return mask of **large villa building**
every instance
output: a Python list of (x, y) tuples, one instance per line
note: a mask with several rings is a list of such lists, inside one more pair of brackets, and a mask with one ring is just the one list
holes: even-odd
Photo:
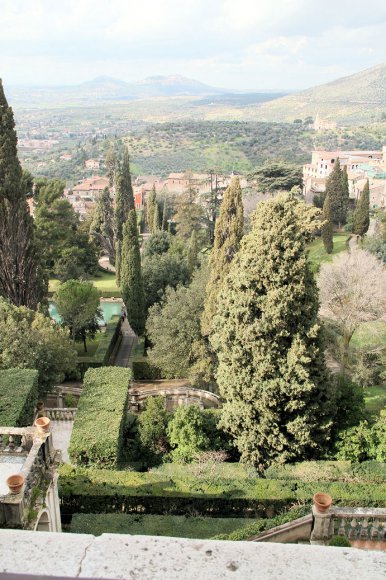
[(340, 165), (347, 168), (349, 183), (350, 197), (357, 200), (368, 178), (369, 179), (370, 193), (370, 203), (371, 207), (386, 207), (386, 146), (383, 146), (382, 151), (334, 151), (316, 150), (312, 152), (312, 156), (311, 163), (303, 165), (303, 192), (307, 201), (311, 203), (314, 196), (319, 194), (325, 190), (326, 180), (332, 171), (338, 158)]

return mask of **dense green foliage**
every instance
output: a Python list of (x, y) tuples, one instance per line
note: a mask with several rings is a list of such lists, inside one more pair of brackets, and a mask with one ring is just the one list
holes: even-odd
[(140, 454), (146, 456), (147, 464), (161, 462), (162, 455), (168, 450), (168, 443), (166, 433), (169, 418), (169, 414), (166, 410), (164, 397), (148, 397), (145, 408), (138, 417), (138, 430), (142, 453)]
[(92, 512), (97, 513), (126, 513), (185, 514), (191, 509), (197, 514), (217, 516), (241, 516), (246, 514), (263, 517), (281, 512), (285, 508), (296, 502), (309, 502), (315, 493), (321, 491), (328, 493), (333, 497), (336, 505), (365, 507), (370, 506), (386, 507), (386, 498), (382, 485), (364, 482), (358, 476), (357, 483), (335, 482), (321, 480), (304, 482), (300, 480), (268, 479), (258, 478), (256, 474), (238, 464), (225, 464), (217, 465), (214, 470), (212, 465), (203, 469), (195, 464), (167, 464), (145, 473), (81, 468), (65, 465), (60, 468), (59, 487), (62, 505), (62, 513)]
[(327, 195), (324, 202), (322, 216), (323, 222), (321, 233), (324, 247), (327, 254), (331, 254), (334, 246), (333, 241), (333, 233), (332, 214), (332, 210), (330, 197), (331, 196)]
[(124, 235), (124, 226), (128, 219), (130, 211), (135, 210), (134, 198), (131, 180), (130, 163), (128, 149), (124, 148), (123, 158), (120, 164), (113, 155), (110, 163), (115, 163), (115, 167), (111, 167), (111, 174), (114, 178), (115, 190), (114, 219), (114, 238), (116, 246), (116, 260), (115, 265), (117, 282), (120, 286), (121, 274), (121, 259), (122, 243)]
[(150, 236), (145, 242), (143, 248), (142, 253), (143, 259), (148, 258), (155, 255), (160, 255), (165, 253), (169, 250), (171, 243), (170, 234), (163, 231), (159, 231)]
[(191, 283), (188, 287), (178, 286), (177, 289), (167, 288), (163, 300), (150, 308), (146, 326), (146, 330), (151, 346), (148, 352), (149, 361), (161, 369), (164, 378), (184, 378), (189, 377), (198, 381), (207, 372), (200, 366), (201, 343), (200, 321), (203, 309), (205, 294), (205, 288), (208, 272), (205, 267), (195, 272)]
[(333, 536), (329, 542), (328, 544), (329, 546), (342, 547), (351, 547), (351, 543), (350, 542), (346, 537), (342, 536)]
[(40, 244), (41, 258), (48, 275), (56, 275), (60, 280), (65, 280), (93, 275), (97, 269), (96, 247), (88, 240), (88, 232), (83, 231), (79, 217), (68, 200), (63, 195), (65, 183), (58, 180), (39, 179), (35, 187), (35, 193), (34, 200), (36, 205), (35, 216), (36, 237)]
[(294, 187), (302, 187), (303, 181), (303, 175), (301, 166), (290, 164), (282, 161), (272, 160), (267, 161), (261, 166), (248, 175), (248, 180), (256, 184), (258, 191), (265, 193), (271, 193), (281, 191), (289, 191)]
[(340, 165), (339, 159), (337, 159), (331, 172), (326, 181), (326, 187), (325, 191), (327, 196), (330, 198), (332, 222), (339, 227), (346, 223), (349, 200), (349, 195), (348, 186)]
[(25, 306), (35, 310), (39, 304), (44, 301), (47, 291), (47, 282), (44, 278), (34, 234), (33, 220), (29, 213), (26, 195), (31, 194), (32, 184), (30, 177), (24, 178), (17, 154), (17, 140), (13, 112), (5, 97), (1, 80), (0, 81), (0, 296), (4, 297), (17, 306)]
[(352, 463), (349, 461), (310, 461), (292, 464), (271, 466), (264, 472), (267, 479), (292, 481), (297, 480), (305, 482), (316, 482), (320, 481), (350, 483), (369, 483), (380, 484), (386, 480), (386, 464), (381, 462), (371, 461), (360, 463)]
[(115, 258), (114, 233), (114, 219), (112, 203), (109, 188), (106, 187), (103, 191), (98, 200), (94, 211), (90, 225), (90, 233), (94, 238), (99, 247), (108, 254), (111, 262), (114, 262)]
[(0, 370), (0, 426), (20, 427), (32, 425), (34, 418), (34, 414), (38, 397), (38, 371), (29, 369), (10, 369), (6, 370)]
[(143, 334), (145, 322), (144, 299), (144, 288), (142, 278), (141, 261), (138, 237), (137, 222), (135, 210), (133, 209), (129, 211), (127, 222), (123, 225), (123, 238), (122, 243), (120, 272), (122, 296), (126, 309), (129, 324), (136, 334), (141, 335)]
[(76, 361), (76, 352), (66, 330), (62, 328), (40, 313), (30, 310), (25, 307), (17, 307), (0, 298), (0, 369), (18, 368), (23, 369), (37, 369), (39, 388), (41, 393), (50, 389), (54, 384), (62, 381), (66, 373), (74, 370)]
[(185, 259), (179, 255), (170, 250), (160, 255), (155, 254), (148, 257), (143, 260), (143, 268), (142, 272), (145, 298), (146, 311), (153, 305), (162, 300), (167, 287), (175, 288), (180, 284), (186, 284), (189, 279), (189, 273), (187, 263)]
[(336, 445), (337, 451), (337, 458), (340, 459), (354, 461), (364, 461), (373, 460), (382, 462), (386, 462), (386, 412), (383, 411), (377, 421), (372, 425), (365, 421), (345, 431), (341, 432)]
[(215, 226), (214, 239), (214, 243), (210, 257), (210, 263), (209, 265), (210, 273), (206, 291), (205, 307), (201, 322), (203, 334), (207, 336), (211, 332), (213, 317), (215, 313), (218, 300), (218, 296), (222, 282), (228, 272), (230, 264), (239, 248), (241, 239), (243, 234), (243, 204), (240, 183), (238, 178), (233, 178), (231, 184), (225, 192), (220, 209), (220, 213)]
[(172, 450), (172, 457), (174, 461), (190, 462), (199, 452), (208, 449), (210, 442), (204, 431), (204, 427), (203, 414), (197, 406), (192, 405), (186, 406), (178, 406), (168, 426), (168, 434)]
[(374, 254), (380, 260), (386, 264), (386, 214), (382, 213), (377, 215), (377, 227), (376, 234), (372, 236), (365, 238), (364, 243), (364, 248)]
[(87, 352), (86, 341), (87, 335), (94, 336), (98, 329), (98, 318), (101, 317), (99, 293), (91, 282), (84, 282), (72, 279), (60, 285), (54, 297), (54, 299), (58, 312), (62, 319), (62, 324), (68, 327), (73, 340), (79, 339), (83, 340), (85, 353)]
[(251, 233), (244, 237), (221, 290), (211, 341), (219, 360), (217, 380), (224, 402), (222, 419), (224, 427), (232, 434), (243, 459), (256, 465), (260, 463), (283, 462), (299, 459), (313, 458), (327, 446), (332, 422), (331, 391), (324, 359), (320, 328), (317, 317), (319, 308), (317, 287), (307, 261), (306, 243), (310, 233), (316, 226), (317, 210), (300, 202), (291, 194), (283, 194), (273, 199), (259, 204), (254, 214)]
[(89, 369), (84, 378), (84, 385), (73, 427), (69, 450), (69, 454), (72, 462), (79, 465), (92, 466), (107, 469), (115, 469), (119, 463), (122, 451), (127, 404), (128, 389), (131, 378), (131, 370), (117, 367), (103, 367), (98, 369)]
[(368, 230), (370, 222), (369, 214), (370, 206), (370, 202), (369, 181), (367, 180), (356, 206), (354, 217), (353, 229), (353, 233), (362, 237), (365, 235)]

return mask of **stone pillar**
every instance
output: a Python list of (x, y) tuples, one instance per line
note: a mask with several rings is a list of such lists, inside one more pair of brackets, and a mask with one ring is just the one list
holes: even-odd
[(310, 543), (313, 545), (327, 545), (328, 542), (332, 535), (331, 532), (332, 514), (328, 512), (326, 513), (319, 513), (316, 509), (314, 505), (312, 509), (313, 519), (313, 525), (310, 538)]

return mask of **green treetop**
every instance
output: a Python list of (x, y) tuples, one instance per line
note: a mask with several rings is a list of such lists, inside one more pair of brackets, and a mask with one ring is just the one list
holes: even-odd
[(370, 203), (369, 185), (369, 181), (367, 180), (358, 202), (357, 205), (354, 216), (353, 233), (362, 237), (365, 235), (368, 230), (370, 221), (369, 215)]
[(253, 216), (252, 231), (244, 238), (222, 286), (211, 341), (219, 360), (217, 379), (220, 392), (225, 402), (222, 411), (222, 424), (233, 436), (244, 461), (254, 464), (291, 461), (316, 457), (328, 443), (331, 424), (330, 388), (324, 359), (318, 315), (318, 291), (307, 260), (306, 244), (312, 230), (318, 227), (317, 210), (302, 203), (291, 194), (285, 193), (271, 200), (259, 204)]
[(327, 254), (331, 254), (333, 250), (333, 234), (332, 213), (330, 197), (331, 196), (327, 195), (324, 202), (323, 207), (322, 217), (323, 221), (322, 230), (322, 238), (325, 250)]
[(0, 295), (8, 299), (17, 306), (23, 305), (36, 310), (38, 304), (44, 300), (47, 288), (43, 275), (38, 253), (34, 239), (33, 221), (29, 213), (27, 201), (27, 195), (30, 185), (29, 181), (24, 179), (17, 155), (17, 140), (12, 109), (8, 105), (0, 79)]
[(139, 335), (143, 335), (145, 321), (144, 310), (144, 297), (141, 264), (136, 215), (134, 208), (129, 213), (128, 219), (123, 228), (123, 235), (121, 257), (121, 283), (122, 297), (126, 307), (128, 320), (133, 330)]
[(114, 236), (114, 231), (113, 210), (111, 201), (109, 188), (106, 187), (103, 191), (99, 198), (94, 212), (92, 221), (90, 225), (90, 234), (93, 235), (96, 241), (101, 248), (106, 251), (109, 256), (111, 261), (114, 262), (115, 257)]
[(295, 186), (302, 187), (303, 181), (302, 167), (279, 160), (268, 160), (260, 167), (250, 174), (248, 176), (248, 180), (255, 183), (260, 192), (267, 193), (272, 193), (283, 190), (289, 191)]
[(123, 235), (123, 226), (127, 220), (129, 212), (135, 209), (134, 196), (131, 181), (130, 167), (128, 150), (125, 148), (122, 162), (117, 173), (115, 182), (116, 184), (114, 222), (114, 230), (116, 246), (116, 263), (115, 263), (117, 283), (120, 284), (121, 270), (121, 255), (120, 257)]
[(243, 209), (242, 196), (239, 178), (234, 177), (230, 185), (226, 191), (220, 209), (220, 214), (216, 221), (214, 243), (210, 258), (210, 276), (207, 287), (207, 295), (205, 304), (205, 308), (202, 319), (202, 328), (204, 335), (210, 334), (213, 317), (216, 311), (218, 296), (222, 282), (229, 269), (230, 264), (239, 248), (240, 243), (243, 233)]

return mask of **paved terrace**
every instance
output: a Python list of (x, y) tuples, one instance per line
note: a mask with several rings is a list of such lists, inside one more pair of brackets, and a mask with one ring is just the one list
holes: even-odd
[(104, 534), (98, 537), (90, 535), (34, 532), (11, 530), (0, 530), (0, 573), (27, 574), (33, 580), (34, 576), (58, 576), (68, 578), (103, 578), (147, 580), (195, 580), (199, 578), (211, 580), (229, 579), (238, 580), (258, 579), (313, 580), (352, 580), (359, 579), (384, 580), (386, 573), (386, 553), (332, 547), (265, 543), (194, 540), (147, 536), (135, 536), (116, 534)]

